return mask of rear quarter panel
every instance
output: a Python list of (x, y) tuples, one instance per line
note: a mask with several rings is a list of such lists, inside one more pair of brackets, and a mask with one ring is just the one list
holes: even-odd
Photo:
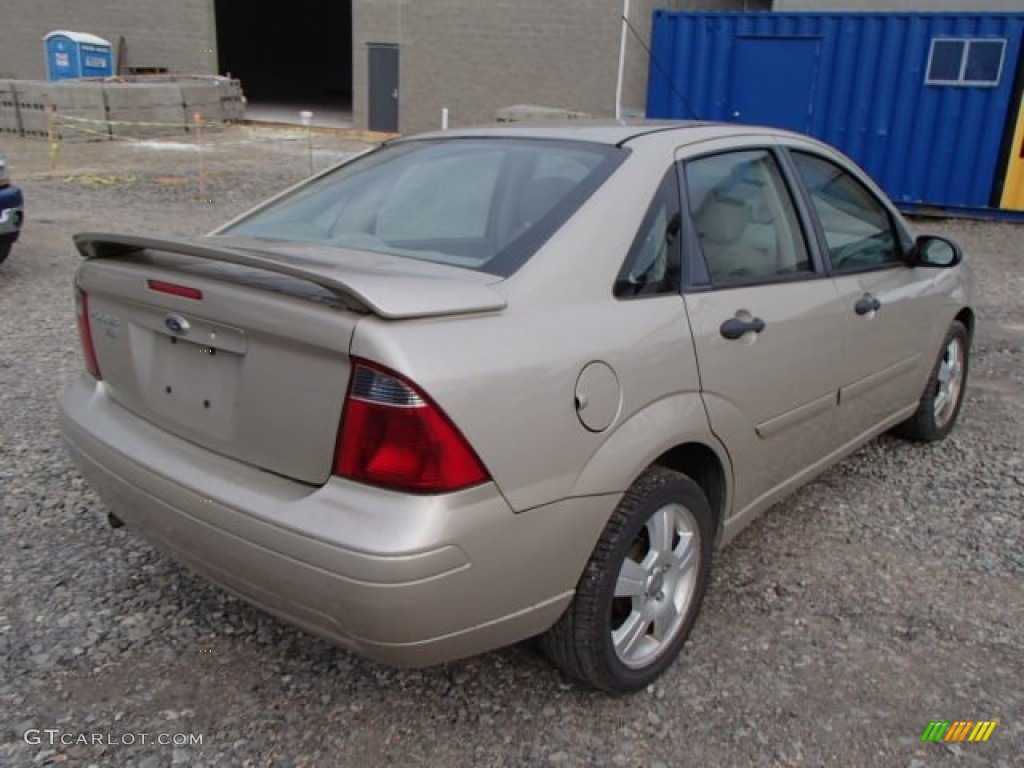
[[(369, 317), (358, 324), (352, 354), (377, 361), (413, 379), (439, 404), (467, 438), (514, 510), (521, 511), (570, 496), (622, 492), (652, 459), (678, 442), (677, 436), (707, 434), (689, 328), (680, 296), (611, 303), (602, 300), (562, 307), (535, 307), (488, 315), (391, 324)], [(621, 396), (613, 423), (603, 432), (590, 432), (578, 419), (575, 401), (576, 382), (585, 364), (602, 360), (616, 372)]]

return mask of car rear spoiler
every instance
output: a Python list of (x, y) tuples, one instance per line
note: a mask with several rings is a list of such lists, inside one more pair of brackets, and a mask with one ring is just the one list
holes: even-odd
[(387, 274), (334, 268), (304, 261), (300, 264), (284, 253), (276, 258), (267, 258), (245, 250), (209, 244), (200, 240), (112, 233), (84, 232), (74, 235), (73, 241), (84, 259), (117, 258), (147, 250), (176, 254), (263, 270), (312, 283), (332, 293), (346, 306), (356, 311), (369, 312), (386, 319), (402, 319), (503, 310), (507, 305), (504, 297), (489, 286), (472, 281), (412, 274)]

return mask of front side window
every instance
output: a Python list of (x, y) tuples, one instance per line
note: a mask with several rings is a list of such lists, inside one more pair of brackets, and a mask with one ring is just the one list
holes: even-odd
[(713, 287), (813, 275), (814, 271), (793, 204), (776, 160), (766, 149), (725, 153), (692, 160), (685, 164), (686, 187), (690, 212)]
[(307, 184), (217, 233), (275, 240), (308, 242), (437, 262), (506, 276), (519, 268), (590, 195), (625, 157), (626, 149), (580, 142), (498, 139), (455, 139), (451, 140), (401, 142), (384, 147)]
[(840, 167), (818, 156), (794, 151), (792, 157), (811, 199), (823, 232), (833, 270), (841, 273), (875, 268), (895, 263), (902, 263), (902, 251), (888, 210), (864, 185)]
[(933, 85), (976, 86), (996, 86), (1000, 83), (1006, 43), (1005, 39), (973, 39), (937, 38), (932, 40), (927, 71), (926, 84)]

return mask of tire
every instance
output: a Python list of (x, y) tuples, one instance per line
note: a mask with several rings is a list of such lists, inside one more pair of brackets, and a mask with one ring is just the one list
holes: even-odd
[(938, 359), (930, 375), (925, 391), (920, 400), (917, 411), (906, 421), (898, 425), (893, 431), (906, 439), (922, 442), (931, 442), (944, 439), (954, 427), (961, 409), (966, 388), (969, 364), (970, 336), (965, 326), (960, 321), (954, 321), (943, 342)]
[(2, 264), (8, 256), (13, 245), (13, 241), (0, 241), (0, 264)]
[[(708, 584), (714, 535), (713, 516), (701, 488), (686, 475), (661, 467), (651, 467), (637, 479), (624, 496), (601, 535), (579, 581), (573, 601), (558, 622), (540, 638), (541, 647), (549, 659), (570, 676), (610, 693), (627, 693), (643, 689), (663, 673), (676, 659), (694, 624)], [(650, 545), (660, 539), (661, 547)]]

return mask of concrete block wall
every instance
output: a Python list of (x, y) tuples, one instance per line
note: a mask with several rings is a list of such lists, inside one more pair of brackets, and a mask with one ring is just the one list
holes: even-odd
[(67, 29), (95, 34), (108, 40), (114, 47), (115, 57), (119, 36), (126, 36), (126, 65), (140, 67), (166, 67), (170, 73), (217, 74), (217, 55), (213, 0), (107, 0), (87, 2), (80, 0), (1, 0), (0, 13), (0, 78), (21, 79), (45, 79), (46, 71), (42, 37), (52, 30)]
[[(614, 115), (623, 0), (357, 0), (353, 0), (353, 108), (356, 127), (367, 128), (368, 88), (367, 43), (390, 43), (399, 45), (400, 77), (399, 119), (401, 132), (408, 133), (440, 127), (442, 108), (448, 107), (451, 126), (493, 122), (498, 108), (527, 103), (605, 117)], [(718, 10), (765, 9), (771, 0), (632, 0), (630, 17), (637, 34), (649, 45), (653, 10), (657, 7)], [(627, 112), (642, 114), (645, 101), (649, 57), (632, 33), (628, 37), (623, 104)]]
[[(497, 109), (517, 104), (533, 104), (609, 117), (614, 112), (622, 0), (352, 0), (354, 118), (358, 127), (366, 128), (368, 88), (367, 42), (394, 43), (400, 45), (400, 127), (404, 133), (439, 126), (441, 107), (449, 107), (452, 125), (493, 121)], [(42, 36), (58, 28), (99, 34), (117, 47), (119, 36), (126, 36), (125, 63), (128, 67), (164, 67), (171, 73), (216, 74), (217, 60), (215, 0), (2, 0), (0, 31), (0, 79), (44, 79), (46, 70)], [(773, 0), (632, 0), (631, 19), (643, 42), (649, 42), (652, 11), (658, 6), (671, 9), (770, 10)], [(641, 113), (645, 101), (648, 61), (642, 45), (630, 34), (623, 103), (628, 112)], [(230, 92), (221, 99), (226, 118), (240, 119), (243, 106)], [(285, 60), (280, 71), (290, 77)]]
[(452, 126), (493, 121), (497, 108), (518, 104), (532, 104), (605, 115), (613, 104), (618, 45), (616, 3), (591, 0), (532, 0), (478, 3), (473, 0), (353, 0), (354, 119), (358, 127), (366, 127), (368, 95), (367, 43), (396, 43), (399, 47), (400, 79), (399, 117), (401, 130), (407, 133), (440, 127), (441, 109), (448, 107)]

